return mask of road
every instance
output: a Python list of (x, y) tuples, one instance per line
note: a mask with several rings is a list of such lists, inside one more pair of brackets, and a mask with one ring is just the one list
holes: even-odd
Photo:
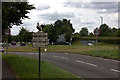
[[(101, 80), (112, 80), (110, 79), (115, 80), (119, 80), (117, 79), (113, 79), (111, 78), (116, 78), (120, 77), (118, 75), (120, 74), (120, 70), (118, 69), (118, 65), (119, 61), (111, 60), (107, 59), (97, 58), (89, 56), (83, 55), (74, 54), (64, 53), (44, 53), (40, 54), (42, 55), (42, 60), (48, 61), (49, 62), (55, 65), (65, 69), (66, 70), (74, 74), (83, 78), (97, 78), (95, 79), (101, 78)], [(30, 56), (33, 57), (38, 58), (38, 53), (33, 54), (35, 53), (21, 52), (23, 53), (19, 52), (10, 52), (12, 53), (26, 56)]]

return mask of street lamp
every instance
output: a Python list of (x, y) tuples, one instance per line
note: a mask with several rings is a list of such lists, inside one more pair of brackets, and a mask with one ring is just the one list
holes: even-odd
[(104, 17), (100, 16), (101, 20), (101, 26), (103, 23), (103, 18)]

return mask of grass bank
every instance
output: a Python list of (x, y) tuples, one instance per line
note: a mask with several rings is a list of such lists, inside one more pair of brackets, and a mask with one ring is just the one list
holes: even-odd
[[(21, 78), (39, 78), (38, 74), (39, 68), (38, 59), (28, 57), (16, 55), (14, 54), (4, 54), (2, 55), (4, 60), (6, 60), (15, 71), (20, 77)], [(41, 67), (41, 78), (76, 78), (78, 77), (66, 71), (51, 64), (47, 62), (43, 61), (42, 60)]]

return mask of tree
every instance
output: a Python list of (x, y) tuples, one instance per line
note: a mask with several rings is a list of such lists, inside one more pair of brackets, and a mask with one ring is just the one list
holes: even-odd
[(115, 37), (118, 29), (116, 28), (112, 28), (111, 30), (111, 34), (108, 36), (112, 35), (110, 36)]
[(107, 24), (102, 24), (100, 27), (100, 36), (109, 36), (110, 34), (108, 33), (111, 33), (111, 30)]
[(90, 34), (89, 32), (89, 36), (92, 37), (95, 35), (91, 32)]
[(43, 30), (43, 31), (48, 33), (48, 37), (50, 40), (50, 44), (52, 42), (56, 42), (57, 39), (59, 35), (64, 34), (65, 34), (66, 41), (69, 42), (70, 42), (70, 37), (71, 39), (72, 34), (74, 31), (74, 30), (71, 23), (70, 24), (70, 20), (64, 19), (62, 20), (57, 20), (54, 24), (50, 24), (44, 25)]
[(120, 28), (115, 31), (115, 35), (116, 37), (120, 37)]
[[(32, 38), (32, 32), (30, 32), (26, 29), (22, 27), (20, 31), (19, 30), (18, 38), (17, 36), (18, 40), (18, 41), (23, 42), (31, 42)], [(17, 40), (17, 39), (16, 39), (16, 40)]]
[(3, 2), (2, 5), (2, 31), (3, 31), (8, 28), (8, 25), (11, 29), (12, 27), (12, 25), (18, 25), (22, 24), (22, 19), (27, 18), (29, 19), (29, 17), (25, 15), (30, 12), (28, 11), (36, 8), (32, 5), (29, 5), (28, 2)]
[(79, 34), (80, 32), (80, 36), (84, 37), (82, 36), (88, 36), (88, 29), (85, 27), (84, 27), (80, 30)]
[(73, 34), (72, 33), (72, 37), (79, 37), (80, 36), (78, 32), (77, 32)]
[(45, 26), (43, 30), (43, 32), (48, 33), (48, 38), (50, 41), (49, 40), (50, 43), (55, 42), (57, 38), (56, 31), (53, 25), (52, 24), (49, 24), (45, 25)]

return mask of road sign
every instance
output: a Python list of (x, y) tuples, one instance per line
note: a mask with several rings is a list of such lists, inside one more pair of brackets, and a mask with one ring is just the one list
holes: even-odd
[(9, 26), (7, 30), (6, 28), (4, 31), (4, 35), (9, 36), (11, 32)]
[(94, 35), (99, 36), (100, 35), (100, 31), (97, 27), (95, 30), (94, 28)]
[(41, 32), (43, 31), (39, 31), (35, 33), (33, 33), (33, 37), (32, 41), (33, 43), (33, 47), (46, 47), (48, 44), (48, 39), (47, 35), (49, 34), (45, 33)]

